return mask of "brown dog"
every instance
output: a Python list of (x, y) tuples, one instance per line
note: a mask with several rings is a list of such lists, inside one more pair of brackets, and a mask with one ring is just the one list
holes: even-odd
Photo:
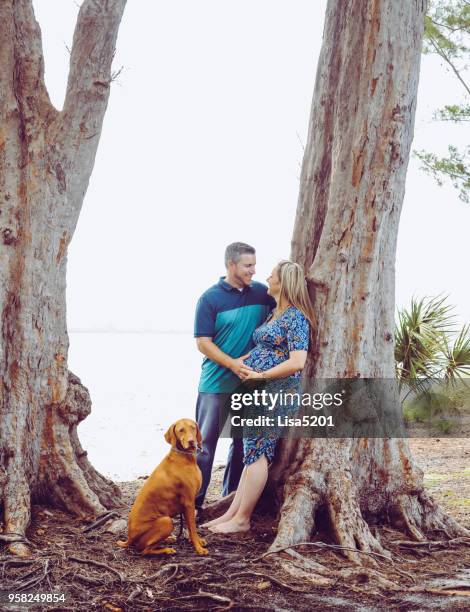
[(149, 477), (138, 494), (129, 514), (128, 527), (128, 538), (126, 542), (118, 541), (117, 544), (122, 547), (131, 546), (143, 554), (168, 554), (176, 552), (174, 548), (158, 547), (158, 543), (168, 539), (173, 529), (172, 517), (184, 512), (190, 539), (197, 554), (208, 554), (204, 540), (198, 537), (195, 520), (195, 499), (202, 482), (201, 472), (196, 462), (197, 448), (201, 447), (201, 434), (196, 423), (189, 419), (180, 419), (169, 428), (165, 435), (165, 440), (172, 446), (170, 451)]

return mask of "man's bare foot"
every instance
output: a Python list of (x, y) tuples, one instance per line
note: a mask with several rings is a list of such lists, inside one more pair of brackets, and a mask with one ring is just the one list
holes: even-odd
[(234, 518), (233, 518), (225, 522), (209, 527), (209, 530), (215, 533), (230, 533), (245, 532), (250, 530), (250, 521), (240, 521)]

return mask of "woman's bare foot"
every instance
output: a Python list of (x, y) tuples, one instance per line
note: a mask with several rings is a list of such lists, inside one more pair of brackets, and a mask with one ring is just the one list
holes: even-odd
[(227, 512), (217, 518), (207, 522), (201, 525), (202, 528), (208, 529), (212, 527), (213, 526), (226, 522), (231, 519), (234, 515), (234, 513), (231, 513)]
[(245, 532), (250, 530), (250, 521), (243, 521), (233, 518), (225, 522), (209, 527), (209, 530), (215, 533), (230, 533)]

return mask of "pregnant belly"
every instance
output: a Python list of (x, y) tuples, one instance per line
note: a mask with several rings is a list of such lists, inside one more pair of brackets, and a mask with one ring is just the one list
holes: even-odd
[(252, 351), (249, 356), (244, 362), (248, 366), (259, 372), (267, 370), (285, 361), (286, 357), (282, 352), (265, 347), (255, 347)]

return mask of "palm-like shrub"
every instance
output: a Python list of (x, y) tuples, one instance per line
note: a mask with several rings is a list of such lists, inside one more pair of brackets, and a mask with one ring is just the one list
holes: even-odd
[(429, 388), (430, 382), (438, 378), (448, 385), (452, 385), (470, 375), (470, 325), (464, 325), (459, 331), (453, 306), (446, 304), (447, 297), (417, 299), (413, 298), (411, 302), (411, 308), (399, 310), (395, 330), (395, 355), (397, 374), (401, 384), (416, 392), (422, 392)]

